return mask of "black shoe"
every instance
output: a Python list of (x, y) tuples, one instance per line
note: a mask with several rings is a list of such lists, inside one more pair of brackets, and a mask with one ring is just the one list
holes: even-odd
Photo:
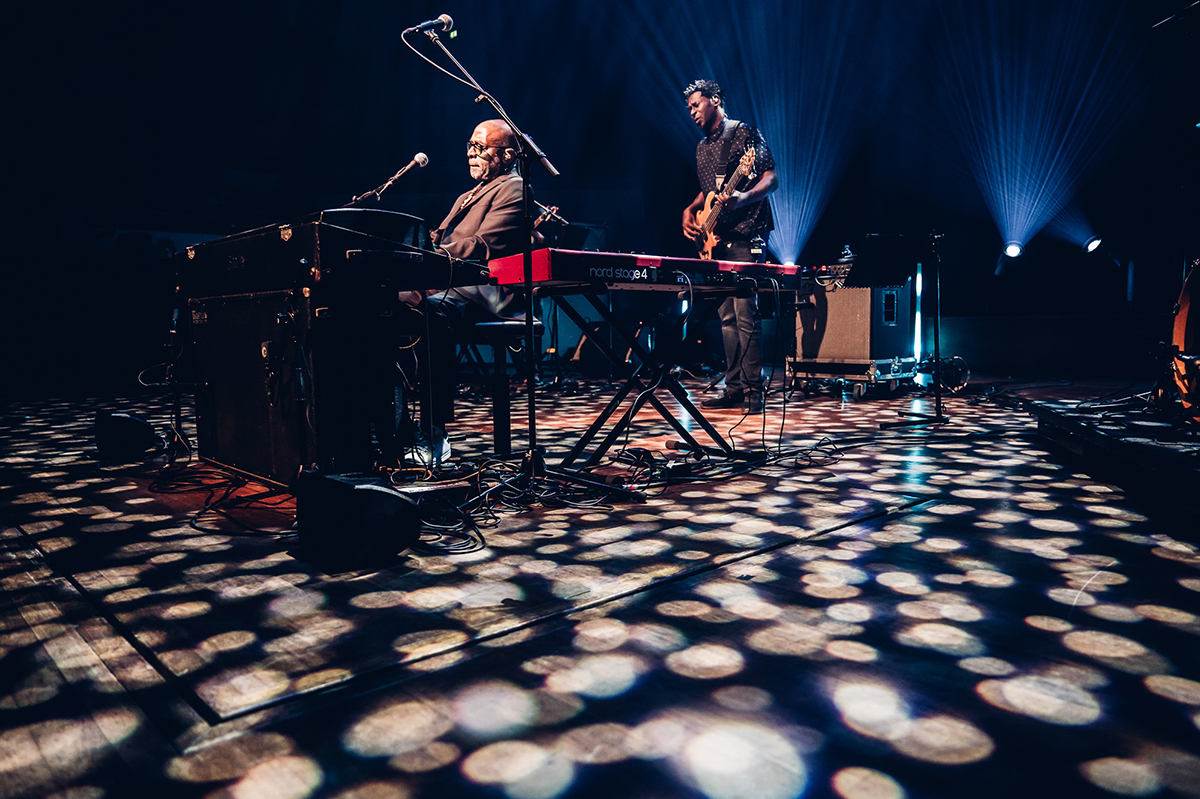
[(743, 399), (743, 393), (740, 391), (727, 391), (718, 396), (705, 400), (701, 403), (701, 407), (717, 409), (738, 408), (742, 405)]
[(752, 390), (746, 393), (743, 408), (744, 412), (748, 414), (759, 414), (764, 412), (764, 405), (763, 392)]

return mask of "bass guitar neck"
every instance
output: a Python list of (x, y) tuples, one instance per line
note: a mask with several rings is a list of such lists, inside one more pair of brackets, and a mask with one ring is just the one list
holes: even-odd
[(724, 202), (743, 180), (748, 181), (754, 178), (754, 168), (755, 152), (753, 147), (747, 147), (740, 160), (737, 168), (719, 191), (710, 192), (706, 195), (703, 207), (697, 213), (697, 223), (700, 229), (694, 240), (700, 259), (713, 260), (715, 248), (721, 239), (713, 233), (724, 207)]

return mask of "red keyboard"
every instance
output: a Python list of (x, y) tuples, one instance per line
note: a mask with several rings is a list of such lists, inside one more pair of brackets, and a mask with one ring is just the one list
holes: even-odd
[[(532, 252), (533, 281), (534, 285), (583, 286), (602, 285), (607, 288), (654, 290), (685, 290), (691, 287), (734, 288), (741, 280), (757, 278), (776, 278), (786, 290), (798, 282), (798, 276), (807, 271), (801, 267), (725, 261), (667, 257), (649, 255), (551, 249), (547, 248)], [(524, 280), (524, 255), (518, 254), (493, 260), (489, 264), (490, 277), (500, 285), (522, 284)]]

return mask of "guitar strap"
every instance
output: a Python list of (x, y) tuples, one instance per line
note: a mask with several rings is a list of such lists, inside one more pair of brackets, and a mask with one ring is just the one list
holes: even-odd
[(716, 186), (716, 190), (720, 192), (728, 175), (728, 169), (729, 157), (732, 147), (734, 136), (737, 130), (742, 124), (740, 121), (730, 120), (731, 125), (727, 125), (722, 134), (722, 143), (721, 150), (717, 167)]

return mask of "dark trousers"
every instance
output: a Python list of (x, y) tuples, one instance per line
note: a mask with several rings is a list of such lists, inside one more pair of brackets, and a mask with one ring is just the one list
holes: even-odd
[[(731, 392), (761, 391), (763, 385), (761, 348), (762, 326), (756, 293), (748, 297), (727, 297), (718, 308), (726, 363), (725, 390)], [(761, 262), (764, 258), (752, 252), (752, 244), (747, 241), (723, 241), (718, 244), (713, 256), (720, 260), (744, 262)]]
[(417, 306), (401, 304), (401, 332), (409, 341), (402, 345), (401, 362), (409, 373), (415, 365), (417, 398), (420, 409), (420, 423), (423, 430), (431, 424), (444, 428), (454, 417), (457, 361), (455, 351), (455, 340), (477, 322), (495, 321), (497, 317), (481, 305), (453, 293), (441, 292), (423, 298)]
[(438, 305), (422, 302), (418, 307), (401, 304), (398, 313), (398, 326), (401, 338), (398, 362), (405, 377), (405, 400), (415, 399), (419, 410), (420, 427), (426, 431), (432, 425), (444, 428), (454, 417), (455, 376), (456, 364), (454, 338), (455, 324)]

